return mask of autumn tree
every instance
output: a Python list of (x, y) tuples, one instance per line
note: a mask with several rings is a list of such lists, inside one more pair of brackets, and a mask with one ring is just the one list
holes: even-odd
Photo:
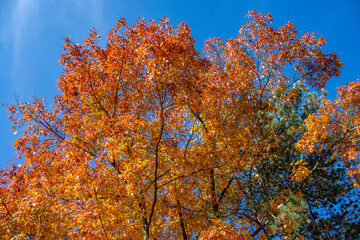
[[(269, 104), (274, 105), (274, 111), (266, 114), (259, 112), (260, 121), (263, 125), (265, 138), (273, 130), (278, 137), (279, 144), (271, 149), (275, 153), (270, 158), (266, 158), (249, 170), (238, 173), (242, 183), (242, 190), (245, 194), (238, 196), (237, 205), (234, 209), (240, 215), (250, 216), (254, 219), (258, 219), (265, 226), (275, 227), (277, 225), (283, 225), (275, 235), (280, 236), (284, 235), (289, 224), (295, 227), (299, 231), (291, 235), (300, 234), (308, 238), (323, 239), (340, 239), (344, 237), (348, 239), (357, 239), (360, 235), (358, 227), (360, 223), (360, 216), (358, 215), (360, 199), (358, 190), (354, 189), (351, 179), (347, 174), (347, 168), (339, 162), (332, 151), (328, 153), (303, 155), (293, 147), (301, 139), (306, 131), (306, 120), (310, 114), (315, 114), (319, 108), (321, 101), (325, 99), (326, 92), (322, 90), (322, 96), (318, 98), (316, 92), (309, 92), (304, 83), (300, 82), (294, 84), (291, 89), (294, 93), (292, 99), (286, 103), (276, 100), (283, 96), (282, 90), (278, 88)], [(273, 196), (280, 196), (285, 197), (281, 202), (273, 201)], [(276, 208), (269, 212), (267, 206), (275, 204)], [(313, 170), (312, 174), (306, 177), (309, 169)], [(270, 220), (260, 216), (260, 214), (266, 214)], [(265, 121), (270, 117), (272, 121)], [(282, 192), (286, 189), (290, 192)]]
[[(289, 22), (278, 28), (271, 27), (271, 16), (253, 11), (248, 13), (251, 20), (241, 28), (238, 36), (223, 42), (219, 38), (206, 41), (203, 56), (195, 49), (189, 26), (180, 22), (176, 29), (164, 18), (157, 22), (140, 19), (135, 25), (127, 25), (123, 19), (109, 32), (105, 47), (98, 44), (99, 36), (94, 29), (82, 45), (74, 44), (70, 38), (65, 40), (64, 53), (59, 60), (64, 67), (57, 84), (61, 93), (49, 107), (40, 99), (10, 107), (10, 118), (22, 136), (15, 143), (17, 157), (25, 161), (22, 165), (1, 170), (1, 209), (0, 234), (8, 238), (43, 239), (268, 239), (279, 237), (286, 239), (309, 237), (358, 236), (355, 227), (358, 223), (357, 208), (350, 194), (358, 194), (359, 178), (359, 81), (340, 88), (338, 100), (320, 99), (306, 88), (321, 91), (330, 77), (339, 76), (342, 64), (335, 54), (326, 54), (321, 51), (325, 39), (309, 33), (299, 36), (293, 24)], [(320, 227), (323, 220), (334, 219), (324, 215), (322, 211), (341, 198), (345, 210), (354, 214), (332, 214), (348, 230), (340, 231), (337, 226)]]

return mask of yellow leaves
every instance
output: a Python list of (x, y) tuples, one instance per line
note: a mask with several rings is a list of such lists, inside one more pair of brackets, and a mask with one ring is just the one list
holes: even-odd
[(298, 160), (297, 162), (289, 164), (291, 165), (289, 166), (295, 165), (293, 166), (306, 165), (309, 163), (304, 162), (303, 159)]
[(219, 240), (223, 239), (225, 240), (230, 239), (247, 240), (254, 239), (251, 235), (247, 233), (247, 229), (246, 227), (240, 228), (234, 224), (224, 222), (220, 219), (210, 219), (213, 223), (209, 230), (205, 231), (202, 232), (199, 239), (204, 240)]
[[(357, 93), (359, 91), (355, 90), (359, 87), (359, 82), (353, 82), (339, 89), (339, 98), (331, 101), (328, 100), (322, 101), (320, 108), (316, 114), (310, 115), (306, 121), (306, 126), (307, 130), (300, 141), (296, 143), (295, 148), (304, 154), (318, 153), (326, 151), (333, 152), (342, 162), (345, 166), (349, 166), (351, 164), (358, 166), (359, 164), (358, 158), (360, 149), (359, 140), (360, 132), (358, 131), (359, 113), (356, 109), (359, 105)], [(305, 167), (300, 165), (300, 166), (293, 170), (293, 180), (297, 181), (301, 181), (309, 174), (309, 170)]]
[(307, 131), (304, 134), (302, 139), (295, 145), (297, 149), (301, 152), (306, 153), (311, 153), (315, 152), (319, 153), (324, 145), (327, 145), (335, 140), (340, 134), (333, 131), (340, 126), (335, 126), (336, 120), (332, 115), (332, 109), (331, 105), (332, 103), (328, 101), (324, 101), (321, 106), (317, 114), (311, 114), (306, 120), (306, 127)]
[(281, 194), (277, 196), (272, 200), (270, 204), (269, 209), (272, 213), (276, 224), (272, 226), (273, 231), (280, 231), (286, 239), (294, 239), (294, 234), (297, 238), (295, 239), (302, 239), (302, 236), (296, 231), (299, 227), (304, 219), (305, 214), (306, 210), (306, 203), (303, 198), (305, 197), (300, 192), (294, 193), (290, 188), (281, 192)]
[(297, 182), (301, 182), (308, 178), (308, 177), (311, 173), (311, 171), (307, 168), (304, 166), (308, 164), (309, 163), (304, 162), (303, 159), (302, 159), (290, 165), (294, 165), (293, 170), (292, 168), (292, 173), (291, 180)]
[(353, 184), (354, 188), (360, 188), (360, 165), (358, 164), (359, 165), (355, 166), (350, 165), (348, 172), (349, 176), (353, 178)]

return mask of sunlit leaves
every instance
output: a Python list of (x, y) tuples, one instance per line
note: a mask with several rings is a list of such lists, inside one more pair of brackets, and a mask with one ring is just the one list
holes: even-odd
[(9, 107), (13, 128), (24, 133), (15, 143), (18, 157), (24, 160), (23, 167), (1, 170), (1, 210), (0, 233), (7, 237), (29, 238), (106, 239), (261, 239), (302, 237), (298, 229), (305, 220), (307, 208), (302, 191), (307, 191), (308, 181), (315, 179), (319, 169), (332, 157), (340, 158), (349, 170), (349, 175), (358, 185), (358, 139), (359, 129), (357, 83), (352, 83), (340, 89), (340, 99), (332, 101), (323, 99), (320, 108), (316, 95), (306, 90), (306, 85), (320, 91), (330, 77), (339, 75), (342, 64), (335, 54), (326, 54), (321, 51), (325, 39), (312, 34), (298, 35), (293, 24), (289, 22), (278, 28), (271, 27), (271, 14), (249, 13), (251, 20), (241, 28), (238, 36), (228, 40), (214, 39), (205, 42), (204, 57), (195, 49), (190, 29), (184, 22), (172, 27), (166, 17), (158, 22), (141, 19), (133, 25), (128, 25), (123, 18), (108, 34), (105, 46), (99, 44), (100, 36), (94, 28), (82, 45), (76, 44), (69, 38), (65, 39), (64, 54), (59, 58), (64, 70), (58, 80), (59, 93), (50, 107), (39, 99)]

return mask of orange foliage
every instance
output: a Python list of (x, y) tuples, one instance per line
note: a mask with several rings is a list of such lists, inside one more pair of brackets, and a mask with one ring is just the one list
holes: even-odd
[[(316, 89), (323, 88), (330, 77), (339, 75), (342, 66), (335, 54), (323, 54), (320, 49), (326, 42), (314, 34), (307, 34), (299, 38), (293, 24), (289, 22), (277, 29), (270, 26), (271, 16), (253, 11), (249, 13), (252, 20), (240, 29), (240, 35), (223, 43), (217, 38), (206, 42), (203, 57), (195, 50), (189, 27), (181, 22), (176, 28), (169, 25), (166, 17), (158, 23), (141, 19), (129, 27), (123, 19), (108, 34), (106, 47), (98, 46), (99, 35), (94, 29), (82, 45), (74, 44), (69, 38), (65, 40), (64, 53), (59, 60), (64, 67), (58, 83), (61, 94), (55, 97), (53, 107), (47, 107), (41, 99), (8, 108), (15, 128), (21, 130), (24, 135), (14, 142), (18, 157), (24, 159), (23, 167), (2, 170), (1, 208), (0, 234), (7, 237), (57, 239), (190, 239), (198, 235), (202, 239), (252, 239), (251, 234), (270, 229), (247, 217), (232, 215), (230, 208), (233, 199), (242, 192), (236, 184), (236, 172), (248, 169), (272, 154), (271, 147), (277, 145), (277, 136), (271, 128), (266, 138), (262, 137), (262, 130), (257, 128), (259, 111), (271, 111), (271, 106), (267, 103), (279, 87), (283, 90), (282, 101), (289, 102), (293, 93), (288, 89), (295, 81), (302, 81)], [(318, 114), (307, 119), (307, 133), (297, 146), (304, 154), (331, 148), (346, 162), (357, 162), (359, 149), (358, 84), (353, 83), (340, 89), (340, 100), (324, 102)], [(312, 172), (300, 164), (294, 173), (294, 181), (302, 181)], [(210, 219), (226, 219), (230, 221), (215, 222)], [(288, 77), (287, 69), (291, 69), (293, 78)], [(353, 175), (360, 172), (354, 167)]]

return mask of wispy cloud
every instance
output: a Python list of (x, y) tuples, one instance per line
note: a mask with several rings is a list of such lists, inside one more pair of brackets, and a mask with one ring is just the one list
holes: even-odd
[(10, 6), (10, 10), (11, 9), (9, 18), (7, 18), (11, 21), (6, 21), (7, 26), (4, 26), (2, 33), (2, 39), (6, 41), (6, 43), (11, 43), (8, 45), (12, 46), (12, 51), (13, 63), (15, 67), (19, 64), (21, 64), (21, 53), (26, 46), (28, 41), (30, 40), (33, 35), (34, 27), (31, 23), (35, 21), (32, 20), (37, 17), (38, 5), (38, 0), (18, 0), (13, 2), (13, 6)]
[[(8, 79), (11, 83), (8, 84), (9, 91), (13, 91), (22, 95), (31, 90), (33, 95), (32, 89), (37, 89), (36, 84), (42, 81), (39, 76), (31, 80), (31, 75), (35, 76), (37, 70), (35, 64), (41, 62), (41, 58), (46, 59), (52, 58), (48, 54), (55, 52), (54, 48), (62, 48), (55, 45), (56, 41), (50, 42), (50, 38), (57, 34), (65, 37), (69, 35), (75, 35), (82, 32), (88, 33), (92, 25), (100, 29), (103, 25), (104, 21), (103, 9), (105, 4), (100, 0), (64, 0), (60, 1), (50, 0), (12, 0), (3, 5), (0, 14), (0, 49), (1, 53), (0, 66), (0, 75), (3, 75), (3, 79)], [(1, 65), (6, 66), (3, 69)], [(46, 52), (43, 47), (47, 48)], [(45, 75), (45, 71), (42, 75)]]
[(1, 14), (0, 31), (0, 41), (2, 52), (2, 66), (6, 68), (1, 69), (3, 77), (5, 76), (11, 83), (7, 83), (8, 91), (14, 91), (14, 87), (19, 87), (19, 82), (22, 78), (20, 76), (22, 67), (24, 64), (23, 54), (29, 46), (29, 44), (34, 35), (37, 30), (36, 22), (39, 3), (39, 0), (16, 0), (4, 4)]
[[(8, 5), (7, 9), (2, 11), (1, 16), (3, 14), (0, 25), (1, 30), (0, 31), (1, 41), (3, 45), (7, 46), (7, 51), (11, 50), (12, 52), (13, 64), (21, 64), (22, 59), (21, 54), (22, 52), (32, 40), (38, 36), (36, 36), (40, 31), (40, 26), (42, 21), (47, 19), (40, 19), (43, 14), (39, 11), (42, 10), (47, 9), (46, 5), (54, 5), (49, 2), (38, 0), (14, 0)], [(71, 7), (75, 7), (75, 13), (82, 15), (93, 25), (100, 27), (104, 22), (103, 15), (103, 2), (100, 0), (75, 0), (71, 1), (58, 2), (57, 9), (53, 9), (53, 14), (58, 14), (60, 13), (59, 9), (65, 9), (65, 12), (69, 11)], [(41, 10), (40, 7), (40, 1), (41, 3)]]
[(13, 10), (12, 15), (12, 19), (11, 17), (13, 27), (14, 53), (14, 59), (19, 60), (21, 51), (22, 45), (26, 40), (27, 31), (26, 25), (30, 18), (34, 13), (36, 9), (35, 4), (33, 4), (37, 1), (25, 0), (18, 0)]

